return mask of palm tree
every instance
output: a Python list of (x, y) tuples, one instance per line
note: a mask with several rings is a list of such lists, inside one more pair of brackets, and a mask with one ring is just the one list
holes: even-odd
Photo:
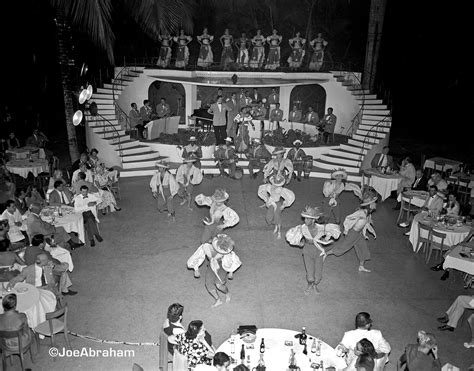
[[(70, 36), (70, 25), (75, 29), (86, 34), (96, 46), (105, 52), (111, 65), (114, 66), (114, 55), (113, 51), (114, 35), (112, 28), (112, 15), (113, 11), (112, 0), (50, 0), (55, 10), (56, 16), (55, 20), (57, 33), (56, 40), (63, 92), (66, 123), (70, 156), (72, 163), (79, 158), (79, 153), (75, 128), (72, 123), (72, 119), (74, 111), (74, 96), (78, 86), (74, 86), (76, 70), (74, 66), (74, 61), (71, 57)], [(129, 9), (130, 13), (146, 34), (155, 39), (160, 32), (166, 31), (171, 33), (181, 26), (189, 31), (192, 27), (192, 17), (193, 4), (192, 0), (122, 0), (123, 5)]]

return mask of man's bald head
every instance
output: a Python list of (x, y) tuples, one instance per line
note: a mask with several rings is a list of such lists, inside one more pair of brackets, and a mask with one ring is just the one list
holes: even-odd
[(38, 203), (32, 203), (30, 206), (30, 211), (33, 213), (38, 214), (40, 213), (42, 208), (40, 204)]

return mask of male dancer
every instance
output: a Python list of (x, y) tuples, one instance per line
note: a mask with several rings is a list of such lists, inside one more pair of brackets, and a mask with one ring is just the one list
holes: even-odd
[(269, 177), (272, 175), (279, 174), (285, 176), (287, 185), (291, 181), (291, 177), (293, 173), (293, 163), (287, 158), (283, 158), (286, 151), (285, 148), (280, 146), (281, 147), (276, 147), (272, 153), (275, 157), (266, 164), (263, 171), (264, 173), (264, 181), (268, 182)]
[(270, 184), (263, 184), (258, 187), (258, 196), (266, 203), (261, 207), (267, 207), (266, 220), (268, 224), (275, 224), (274, 234), (277, 234), (277, 239), (281, 239), (281, 213), (283, 209), (292, 205), (295, 199), (295, 195), (293, 191), (283, 187), (285, 183), (285, 176), (276, 174), (270, 177)]
[(296, 171), (296, 176), (295, 173), (292, 174), (293, 178), (297, 178), (298, 181), (301, 181), (301, 175), (303, 171), (304, 161), (306, 154), (302, 148), (301, 150), (302, 141), (298, 139), (296, 139), (293, 143), (293, 148), (288, 152), (287, 159), (288, 159), (292, 162), (293, 166)]
[[(224, 229), (236, 225), (239, 221), (239, 217), (236, 212), (225, 204), (225, 202), (229, 197), (228, 193), (224, 190), (220, 189), (216, 189), (213, 195), (210, 197), (200, 194), (195, 197), (195, 202), (200, 206), (210, 206), (210, 218), (204, 218), (203, 221), (205, 227), (200, 240), (201, 244), (210, 242), (214, 237)], [(223, 223), (220, 222), (223, 218)]]
[(332, 243), (331, 238), (338, 239), (341, 233), (339, 225), (333, 224), (319, 224), (316, 222), (323, 219), (324, 214), (317, 207), (313, 208), (308, 206), (302, 211), (301, 215), (304, 219), (304, 224), (292, 228), (287, 232), (286, 237), (287, 241), (292, 245), (296, 246), (303, 247), (303, 258), (305, 266), (307, 282), (307, 287), (304, 292), (308, 296), (312, 290), (319, 295), (318, 285), (322, 279), (323, 263), (326, 256), (326, 252), (323, 246)]
[(207, 257), (209, 261), (205, 275), (205, 286), (209, 293), (215, 299), (215, 303), (211, 307), (217, 307), (223, 303), (219, 295), (219, 291), (224, 294), (226, 303), (229, 303), (231, 298), (229, 290), (227, 286), (227, 280), (233, 278), (233, 274), (242, 264), (238, 256), (233, 251), (235, 243), (230, 237), (225, 234), (219, 234), (213, 238), (212, 243), (203, 243), (188, 260), (187, 264), (188, 268), (193, 269), (195, 278), (200, 278), (199, 267)]
[(158, 169), (150, 182), (150, 186), (153, 196), (157, 201), (157, 205), (159, 212), (168, 211), (168, 216), (172, 216), (174, 222), (175, 220), (175, 212), (173, 202), (173, 198), (178, 192), (179, 186), (174, 177), (169, 171), (169, 166), (166, 162), (160, 161), (155, 163), (155, 165)]
[(180, 203), (183, 205), (187, 202), (189, 210), (192, 210), (191, 205), (190, 207), (191, 198), (194, 186), (200, 184), (203, 178), (202, 171), (194, 165), (197, 160), (197, 156), (192, 155), (185, 159), (184, 158), (184, 163), (178, 167), (176, 175), (176, 180), (179, 185), (178, 196), (184, 200)]
[(358, 210), (345, 218), (344, 225), (344, 233), (345, 237), (332, 246), (331, 250), (327, 252), (327, 255), (331, 255), (340, 256), (346, 253), (353, 248), (355, 249), (359, 262), (359, 272), (365, 272), (370, 273), (369, 269), (365, 268), (365, 262), (370, 259), (371, 255), (365, 240), (368, 239), (366, 234), (367, 230), (373, 234), (376, 239), (376, 234), (371, 222), (371, 214), (376, 208), (377, 197), (374, 192), (370, 191), (364, 193), (361, 204)]

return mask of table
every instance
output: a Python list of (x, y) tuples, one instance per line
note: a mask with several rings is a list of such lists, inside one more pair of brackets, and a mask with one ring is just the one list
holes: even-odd
[(40, 159), (44, 159), (46, 157), (44, 149), (36, 147), (27, 146), (23, 146), (25, 147), (21, 147), (7, 150), (5, 152), (15, 159), (28, 159), (31, 153), (31, 155), (32, 155), (37, 153)]
[(429, 194), (427, 191), (417, 190), (408, 190), (403, 192), (402, 193), (402, 199), (407, 202), (408, 202), (408, 197), (410, 196), (412, 197), (411, 201), (411, 205), (416, 206), (422, 208), (429, 196)]
[[(56, 305), (56, 297), (51, 291), (39, 289), (30, 284), (19, 282), (15, 286), (10, 293), (14, 293), (17, 294), (17, 309), (18, 311), (26, 314), (29, 327), (33, 329), (39, 324), (46, 320), (46, 313), (54, 312)], [(6, 291), (2, 290), (3, 295), (9, 294)], [(3, 313), (3, 309), (0, 305), (0, 313)], [(23, 292), (18, 292), (25, 289), (28, 291)], [(3, 283), (6, 288), (7, 282)]]
[[(63, 227), (68, 233), (73, 232), (77, 232), (79, 239), (83, 242), (85, 242), (85, 234), (83, 218), (82, 213), (76, 213), (73, 207), (64, 205), (61, 208), (63, 215), (62, 217), (57, 216), (56, 212), (57, 212), (58, 207), (54, 206), (47, 206), (43, 208), (40, 214), (41, 219), (49, 223), (53, 224), (57, 227)], [(53, 212), (54, 214), (54, 223), (53, 220)]]
[(460, 181), (459, 184), (460, 186), (470, 188), (471, 190), (471, 198), (474, 198), (474, 174), (470, 174), (468, 175), (464, 173), (459, 172), (451, 175), (453, 177), (462, 178), (463, 180), (468, 178), (470, 179), (469, 183)]
[(180, 116), (172, 116), (168, 117), (159, 119), (151, 121), (144, 126), (147, 128), (147, 140), (157, 139), (162, 133), (171, 134), (176, 134), (178, 131)]
[(69, 251), (59, 246), (54, 247), (46, 246), (45, 250), (49, 251), (52, 257), (58, 260), (63, 263), (67, 263), (68, 265), (68, 272), (72, 272), (74, 268), (74, 266), (71, 255)]
[(43, 172), (48, 172), (49, 168), (48, 161), (43, 159), (38, 159), (40, 160), (35, 160), (31, 161), (27, 160), (12, 160), (6, 163), (6, 167), (9, 172), (16, 174), (26, 179), (30, 172), (36, 177)]
[(462, 164), (462, 162), (457, 161), (440, 157), (435, 157), (427, 159), (426, 158), (423, 168), (426, 168), (435, 169), (435, 164), (443, 165), (443, 171), (452, 170), (453, 173), (459, 171), (459, 169)]
[[(458, 244), (466, 238), (469, 233), (471, 229), (471, 225), (454, 226), (452, 230), (448, 227), (428, 217), (428, 212), (422, 212), (415, 215), (412, 223), (409, 236), (409, 240), (413, 247), (414, 252), (418, 252), (420, 247), (418, 243), (418, 223), (422, 223), (431, 226), (435, 231), (440, 232), (446, 234), (446, 237), (444, 241), (444, 245), (450, 247)], [(422, 235), (423, 238), (428, 236)]]
[[(449, 268), (458, 270), (469, 274), (474, 276), (474, 255), (470, 255), (469, 251), (469, 250), (474, 252), (474, 247), (471, 243), (471, 248), (470, 250), (467, 244), (466, 246), (462, 245), (456, 246), (449, 254), (445, 256), (445, 260), (443, 265), (443, 269), (449, 269)], [(464, 250), (471, 258), (466, 258), (459, 255), (459, 253)]]
[[(296, 355), (295, 357), (297, 365), (301, 368), (301, 371), (311, 371), (311, 363), (317, 363), (322, 360), (325, 368), (329, 367), (333, 367), (337, 370), (343, 369), (347, 366), (344, 359), (336, 356), (336, 351), (329, 345), (321, 340), (321, 356), (317, 357), (314, 353), (311, 353), (311, 347), (314, 337), (308, 335), (307, 342), (307, 346), (308, 356), (302, 353), (303, 348), (295, 336), (299, 332), (291, 330), (272, 328), (257, 329), (255, 342), (253, 343), (254, 349), (247, 348), (250, 344), (244, 343), (237, 334), (235, 344), (235, 353), (231, 352), (231, 344), (229, 339), (219, 346), (218, 351), (224, 352), (235, 359), (239, 358), (242, 344), (246, 345), (245, 351), (246, 357), (250, 354), (250, 369), (256, 367), (260, 358), (260, 354), (259, 349), (262, 338), (264, 338), (265, 346), (264, 360), (267, 370), (276, 371), (286, 371), (288, 368), (291, 348), (295, 351)], [(293, 346), (286, 346), (284, 341), (293, 341)], [(232, 364), (229, 369), (232, 370), (236, 364)]]
[(382, 174), (379, 170), (375, 169), (367, 169), (363, 171), (363, 177), (368, 178), (368, 182), (365, 178), (362, 183), (365, 185), (366, 184), (374, 188), (377, 193), (381, 196), (381, 201), (383, 201), (391, 195), (392, 191), (397, 190), (400, 183), (402, 179), (402, 176), (398, 174)]

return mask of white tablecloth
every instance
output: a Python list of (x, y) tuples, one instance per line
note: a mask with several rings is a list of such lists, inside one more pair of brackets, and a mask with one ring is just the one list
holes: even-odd
[[(17, 296), (17, 309), (18, 311), (26, 314), (28, 321), (29, 328), (34, 328), (39, 324), (46, 320), (46, 313), (53, 312), (56, 307), (56, 296), (50, 291), (36, 288), (32, 285), (22, 282), (16, 284), (12, 291), (9, 293), (15, 293)], [(18, 289), (27, 289), (27, 292), (18, 292)], [(0, 305), (0, 313), (3, 313), (3, 309)], [(3, 291), (4, 295), (9, 294), (5, 291)], [(3, 283), (6, 288), (7, 282)]]
[(387, 174), (381, 174), (378, 170), (374, 169), (368, 169), (364, 171), (363, 176), (364, 177), (363, 182), (364, 186), (366, 184), (374, 188), (377, 193), (381, 196), (381, 201), (383, 201), (391, 195), (392, 191), (397, 190), (402, 178), (400, 175), (396, 174), (391, 175)]
[(453, 173), (457, 172), (462, 164), (462, 162), (457, 161), (444, 158), (440, 157), (432, 157), (434, 158), (426, 159), (423, 167), (425, 168), (429, 168), (434, 169), (435, 165), (435, 161), (438, 164), (442, 164), (443, 166), (443, 171), (452, 170)]
[[(427, 217), (428, 214), (426, 212), (422, 212), (414, 216), (410, 231), (409, 239), (413, 247), (414, 252), (418, 251), (420, 247), (418, 243), (418, 224), (420, 221), (432, 227), (434, 231), (440, 232), (446, 234), (446, 237), (444, 241), (444, 245), (450, 247), (458, 244), (466, 238), (470, 231), (471, 227), (467, 225), (463, 225), (459, 227), (455, 226), (454, 225), (454, 229), (448, 229), (440, 223), (435, 222)], [(422, 237), (428, 237), (423, 232)]]
[(463, 250), (463, 246), (460, 245), (455, 247), (446, 257), (443, 265), (443, 269), (447, 269), (450, 268), (458, 270), (469, 274), (474, 276), (474, 256), (469, 254), (469, 249), (465, 249), (465, 253), (471, 258), (466, 258), (459, 255), (459, 253)]
[(74, 266), (71, 255), (69, 251), (59, 246), (53, 247), (49, 247), (49, 246), (45, 249), (50, 252), (51, 256), (61, 262), (69, 264), (68, 265), (68, 269), (71, 273), (72, 272), (74, 268)]
[(170, 116), (172, 117), (163, 118), (151, 121), (144, 126), (147, 128), (147, 139), (149, 140), (158, 138), (162, 133), (170, 134), (174, 134), (178, 132), (178, 128), (179, 124), (180, 116)]
[(45, 159), (45, 153), (44, 149), (41, 148), (25, 146), (26, 147), (21, 147), (8, 150), (5, 152), (11, 156), (11, 158), (18, 159), (25, 159), (29, 158), (30, 154), (36, 154), (37, 152), (37, 156), (41, 159)]
[(73, 207), (69, 206), (63, 206), (61, 207), (63, 215), (62, 218), (56, 215), (54, 223), (52, 222), (52, 218), (51, 213), (57, 209), (57, 207), (53, 207), (47, 206), (41, 212), (41, 217), (43, 220), (53, 224), (58, 227), (63, 227), (68, 233), (73, 232), (77, 233), (79, 238), (83, 242), (85, 242), (85, 236), (84, 223), (82, 213), (76, 213)]
[(13, 160), (6, 163), (6, 166), (9, 172), (16, 174), (26, 179), (30, 171), (36, 178), (41, 172), (45, 172), (49, 171), (49, 166), (47, 160), (33, 160), (32, 162), (28, 160)]
[[(318, 363), (322, 360), (325, 368), (333, 366), (338, 370), (344, 369), (346, 364), (344, 359), (336, 356), (336, 351), (329, 345), (322, 341), (321, 344), (321, 356), (317, 356), (311, 352), (311, 347), (314, 337), (308, 335), (307, 342), (307, 346), (308, 356), (302, 353), (304, 347), (299, 344), (299, 340), (294, 336), (299, 333), (292, 330), (267, 328), (257, 330), (257, 336), (255, 342), (253, 343), (254, 349), (247, 349), (248, 345), (241, 340), (239, 336), (236, 336), (235, 347), (235, 352), (231, 353), (231, 346), (230, 339), (220, 345), (217, 351), (224, 352), (235, 359), (239, 359), (242, 344), (246, 345), (245, 351), (246, 357), (250, 354), (250, 369), (256, 367), (260, 358), (260, 347), (261, 339), (264, 338), (265, 346), (264, 360), (267, 370), (274, 371), (286, 371), (288, 368), (291, 348), (296, 352), (296, 362), (302, 371), (311, 371), (311, 363)], [(293, 346), (286, 346), (284, 341), (293, 341)], [(232, 370), (237, 364), (232, 364), (229, 369)]]
[(423, 207), (429, 195), (427, 191), (408, 190), (402, 193), (402, 199), (407, 202), (408, 202), (408, 196), (412, 196), (411, 201), (411, 205), (419, 207)]

